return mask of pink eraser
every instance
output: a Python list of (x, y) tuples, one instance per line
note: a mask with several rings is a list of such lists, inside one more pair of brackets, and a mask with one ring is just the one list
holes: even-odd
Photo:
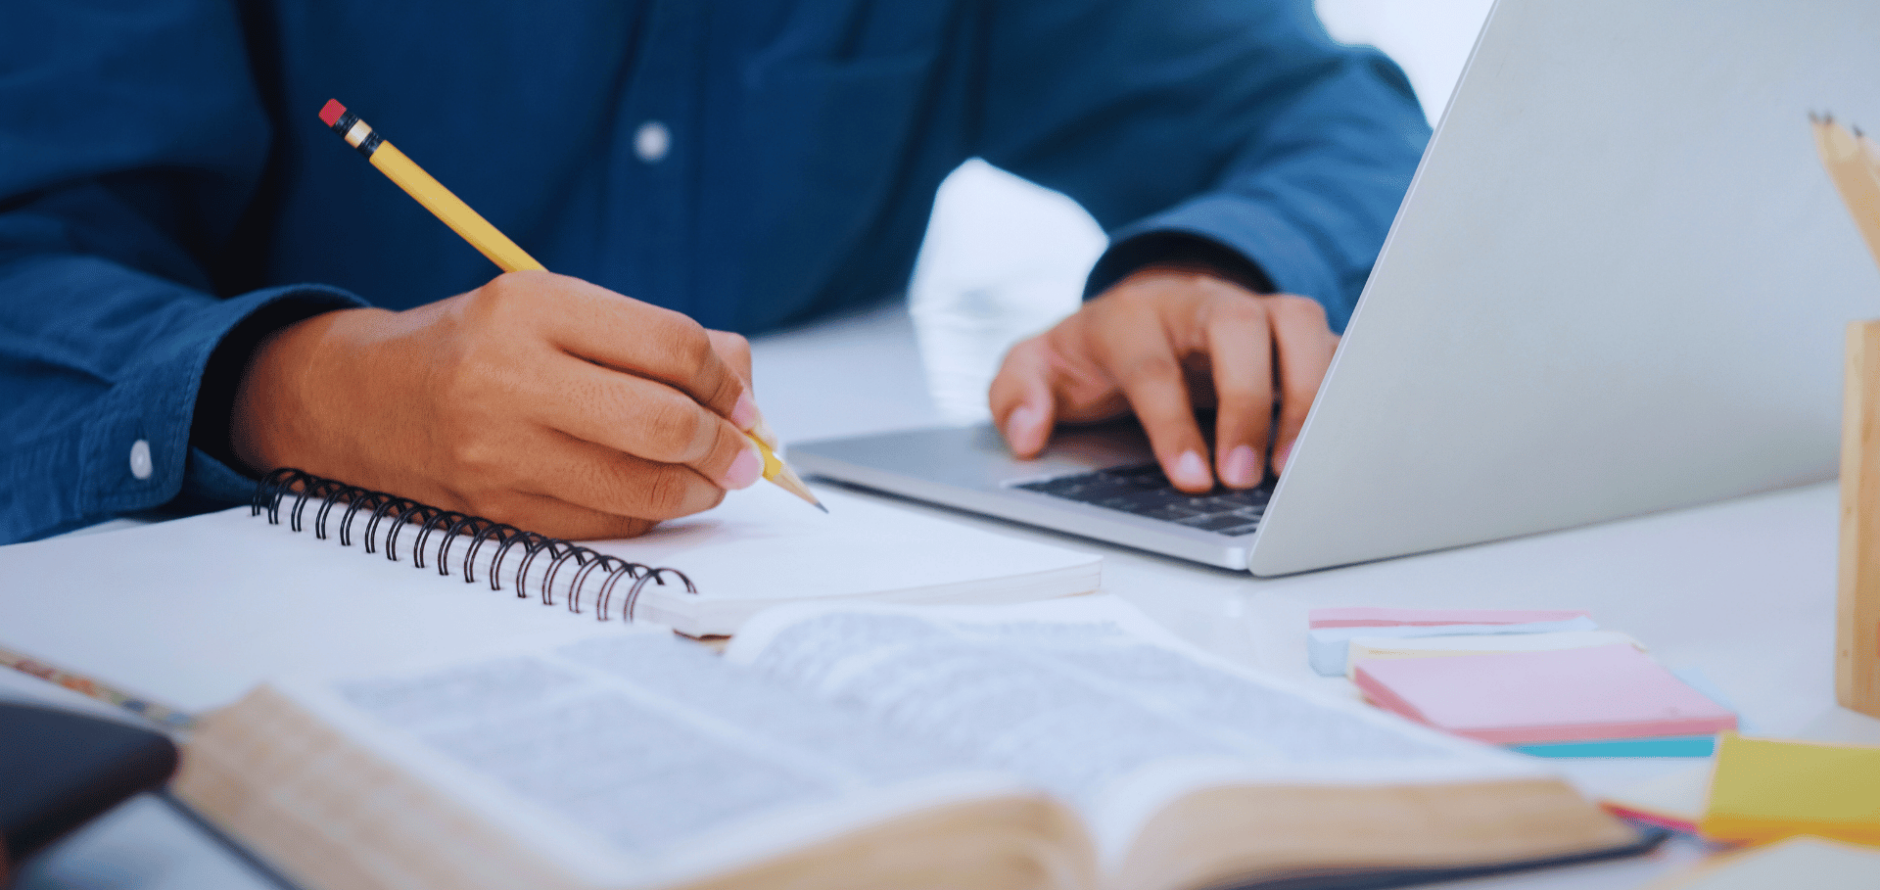
[(1308, 615), (1310, 628), (1469, 625), (1497, 625), (1565, 621), (1588, 616), (1585, 611), (1555, 610), (1430, 609), (1411, 609), (1372, 607), (1313, 608)]
[(335, 99), (330, 99), (320, 111), (320, 120), (329, 127), (333, 126), (346, 111), (345, 107)]

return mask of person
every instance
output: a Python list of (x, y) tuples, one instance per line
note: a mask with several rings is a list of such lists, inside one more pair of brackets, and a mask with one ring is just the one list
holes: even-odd
[[(758, 415), (743, 334), (800, 323), (904, 288), (938, 182), (974, 155), (1078, 199), (1111, 234), (1079, 312), (1010, 353), (990, 393), (995, 418), (1017, 454), (1036, 455), (1056, 424), (1136, 412), (1172, 481), (1187, 490), (1253, 485), (1282, 465), (1429, 134), (1406, 79), (1380, 52), (1332, 42), (1305, 0), (942, 0), (920, 3), (820, 0), (430, 4), (14, 0), (0, 35), (0, 417), (5, 420), (0, 542), (32, 539), (136, 510), (205, 508), (246, 499), (259, 472), (285, 465), (571, 538), (623, 536), (707, 507), (759, 476), (745, 433)], [(340, 98), (553, 271), (503, 275), (338, 141), (316, 117), (328, 98)], [(1192, 409), (1218, 405), (1211, 451)]]

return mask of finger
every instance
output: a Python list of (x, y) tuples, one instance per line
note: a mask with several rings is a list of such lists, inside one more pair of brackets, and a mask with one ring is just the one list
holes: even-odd
[(1264, 465), (1273, 403), (1273, 365), (1270, 329), (1265, 306), (1253, 295), (1235, 289), (1225, 290), (1211, 300), (1207, 315), (1206, 332), (1217, 408), (1215, 450), (1218, 475), (1225, 486), (1247, 489), (1262, 483), (1265, 473)]
[(726, 419), (705, 409), (686, 394), (661, 383), (580, 361), (561, 360), (550, 371), (533, 377), (534, 390), (526, 401), (538, 422), (573, 438), (653, 463), (688, 466), (721, 489), (747, 488), (760, 477), (763, 461), (749, 438)]
[(609, 515), (655, 520), (671, 519), (710, 509), (722, 501), (724, 490), (687, 466), (654, 462), (550, 431), (552, 437), (532, 454), (530, 473), (518, 489)]
[(1014, 454), (1027, 459), (1037, 456), (1047, 443), (1055, 421), (1055, 399), (1052, 389), (1048, 347), (1044, 336), (1038, 336), (1017, 344), (1007, 354), (990, 388), (989, 403), (995, 422)]
[(1109, 367), (1148, 436), (1158, 460), (1171, 482), (1181, 490), (1199, 493), (1212, 489), (1214, 481), (1206, 454), (1205, 443), (1194, 418), (1181, 366), (1172, 346), (1176, 339), (1165, 327), (1161, 318), (1192, 313), (1158, 313), (1147, 312), (1118, 317), (1113, 324), (1106, 324), (1100, 338), (1105, 366)]
[[(732, 411), (726, 417), (739, 429), (750, 433), (762, 425), (764, 430), (768, 430), (767, 425), (763, 425), (761, 414), (754, 400), (752, 358), (748, 340), (742, 336), (732, 332), (708, 330), (707, 334), (714, 350), (740, 379), (744, 385), (744, 390), (734, 404)], [(767, 442), (772, 448), (779, 447), (775, 441)]]
[(669, 384), (721, 416), (729, 417), (740, 410), (739, 399), (747, 393), (743, 378), (719, 355), (705, 329), (686, 315), (626, 297), (582, 280), (539, 272), (507, 274), (497, 281), (518, 280), (512, 287), (531, 288), (554, 295), (541, 321), (549, 341), (570, 354), (601, 365)]
[(1312, 403), (1326, 375), (1336, 349), (1337, 339), (1331, 332), (1322, 306), (1310, 298), (1284, 295), (1264, 298), (1268, 303), (1268, 316), (1273, 328), (1273, 341), (1279, 378), (1281, 409), (1272, 463), (1275, 473), (1282, 472), (1307, 418)]

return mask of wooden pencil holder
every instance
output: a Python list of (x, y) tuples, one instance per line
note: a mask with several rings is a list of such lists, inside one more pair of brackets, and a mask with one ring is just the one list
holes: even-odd
[(1836, 691), (1840, 705), (1871, 716), (1880, 717), (1880, 320), (1850, 323), (1847, 332), (1847, 344), (1842, 447), (1839, 583), (1837, 616)]

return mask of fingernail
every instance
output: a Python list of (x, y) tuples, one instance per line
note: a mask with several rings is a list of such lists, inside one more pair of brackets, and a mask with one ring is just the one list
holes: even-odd
[(756, 483), (761, 476), (763, 460), (755, 447), (747, 447), (740, 451), (719, 482), (720, 486), (728, 490), (744, 489)]
[(1230, 450), (1220, 464), (1220, 474), (1222, 482), (1228, 486), (1242, 488), (1250, 487), (1258, 483), (1258, 457), (1249, 445), (1240, 445)]
[(1174, 469), (1174, 481), (1181, 487), (1192, 489), (1203, 489), (1212, 488), (1213, 481), (1205, 462), (1198, 452), (1189, 451), (1183, 453), (1176, 461)]
[(1274, 456), (1274, 464), (1276, 473), (1282, 471), (1289, 459), (1293, 446), (1289, 443), (1278, 450)]
[(1042, 413), (1031, 405), (1021, 405), (1010, 413), (1007, 418), (1005, 432), (1007, 440), (1015, 447), (1028, 446), (1031, 442), (1042, 419)]
[(749, 431), (757, 419), (758, 414), (756, 405), (748, 391), (741, 394), (733, 408), (729, 417), (730, 421), (740, 430)]

